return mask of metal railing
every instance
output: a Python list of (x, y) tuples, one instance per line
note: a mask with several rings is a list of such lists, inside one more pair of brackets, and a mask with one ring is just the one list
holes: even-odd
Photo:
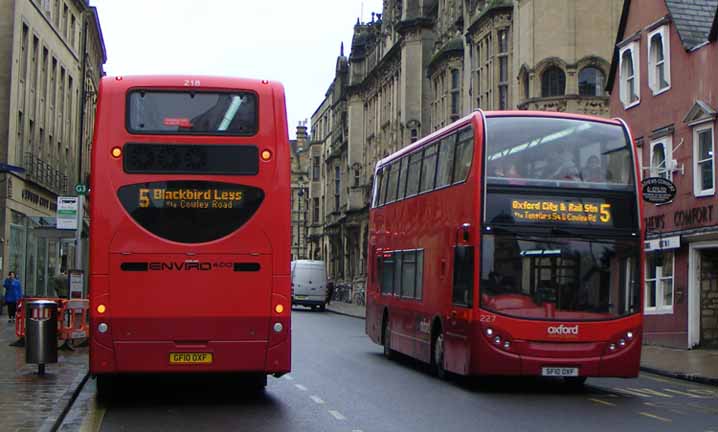
[(43, 160), (37, 157), (33, 153), (27, 152), (24, 155), (24, 164), (26, 176), (28, 179), (46, 188), (59, 195), (65, 194), (69, 193), (69, 181), (68, 176), (64, 174), (54, 166)]

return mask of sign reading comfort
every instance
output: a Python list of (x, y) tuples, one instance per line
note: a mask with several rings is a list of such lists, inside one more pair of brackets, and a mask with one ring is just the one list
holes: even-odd
[(542, 199), (512, 199), (511, 204), (511, 214), (516, 222), (557, 222), (581, 224), (604, 225), (612, 225), (612, 204), (594, 200), (573, 200), (540, 198)]

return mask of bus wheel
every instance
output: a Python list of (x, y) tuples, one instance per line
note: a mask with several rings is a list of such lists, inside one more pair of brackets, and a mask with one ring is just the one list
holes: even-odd
[(564, 377), (564, 381), (566, 385), (567, 385), (572, 389), (579, 390), (583, 388), (585, 383), (587, 379), (588, 378), (584, 376), (581, 376), (577, 377)]
[(116, 391), (115, 387), (114, 376), (108, 375), (97, 375), (96, 378), (96, 396), (98, 400), (102, 403), (112, 402)]
[(383, 352), (384, 356), (388, 359), (393, 359), (393, 351), (391, 347), (390, 325), (388, 319), (384, 321), (383, 330)]
[(448, 377), (448, 372), (444, 368), (444, 340), (443, 333), (440, 329), (434, 340), (433, 347), (432, 360), (434, 372), (437, 377), (445, 381)]
[(324, 312), (326, 310), (326, 306), (325, 304), (321, 304), (319, 307), (319, 311)]
[(250, 390), (258, 391), (262, 391), (266, 387), (267, 383), (267, 375), (264, 373), (257, 373), (255, 374), (250, 374), (247, 378), (247, 383)]

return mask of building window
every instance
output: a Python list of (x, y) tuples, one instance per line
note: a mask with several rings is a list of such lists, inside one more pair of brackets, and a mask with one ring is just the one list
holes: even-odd
[(668, 26), (664, 26), (652, 32), (649, 36), (649, 53), (648, 57), (649, 65), (649, 86), (652, 90), (653, 94), (657, 94), (670, 88), (670, 60), (669, 39), (667, 33)]
[(638, 43), (634, 42), (624, 47), (620, 52), (620, 98), (625, 108), (626, 107), (632, 106), (640, 101), (640, 83), (639, 79), (640, 75), (639, 65), (637, 61), (638, 51)]
[(694, 175), (694, 192), (696, 196), (704, 196), (714, 194), (715, 189), (714, 172), (714, 129), (712, 123), (711, 125), (700, 127), (696, 127), (693, 132), (693, 137), (694, 147), (693, 151), (694, 157), (694, 165), (693, 169)]
[(586, 67), (579, 72), (579, 96), (604, 96), (604, 75), (602, 71), (595, 67)]
[(316, 198), (313, 198), (313, 218), (312, 222), (315, 224), (319, 223), (319, 198), (314, 197)]
[(672, 312), (673, 306), (673, 281), (674, 253), (665, 251), (658, 251), (646, 254), (646, 280), (645, 307), (647, 313), (656, 312)]
[(455, 121), (459, 119), (460, 107), (460, 74), (459, 70), (453, 69), (451, 71), (451, 121)]
[(319, 180), (320, 162), (320, 157), (317, 156), (313, 158), (312, 175), (312, 179), (313, 181), (317, 181)]
[(542, 97), (548, 97), (561, 96), (565, 94), (565, 75), (562, 69), (556, 66), (551, 66), (544, 71), (542, 75)]
[(499, 109), (502, 110), (508, 109), (508, 85), (509, 77), (508, 34), (508, 30), (502, 30), (498, 32), (498, 50), (499, 72), (499, 84), (498, 88), (499, 94)]
[(416, 128), (412, 128), (410, 134), (410, 139), (411, 143), (412, 143), (418, 140), (418, 131)]
[(29, 29), (27, 25), (23, 23), (22, 28), (21, 53), (20, 62), (21, 60), (20, 69), (20, 74), (19, 79), (24, 82), (27, 78), (28, 47), (28, 37)]
[(651, 161), (650, 170), (651, 177), (662, 177), (670, 180), (671, 176), (670, 166), (672, 163), (672, 137), (664, 137), (651, 143), (650, 150), (651, 154), (650, 161)]
[(340, 167), (336, 165), (335, 170), (335, 204), (334, 209), (337, 213), (339, 211), (340, 203)]

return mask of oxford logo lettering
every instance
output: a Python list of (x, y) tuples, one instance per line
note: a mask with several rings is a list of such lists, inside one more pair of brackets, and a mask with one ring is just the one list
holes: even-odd
[(547, 330), (549, 335), (579, 335), (579, 325), (571, 326), (566, 326), (562, 324), (558, 326), (550, 326)]

